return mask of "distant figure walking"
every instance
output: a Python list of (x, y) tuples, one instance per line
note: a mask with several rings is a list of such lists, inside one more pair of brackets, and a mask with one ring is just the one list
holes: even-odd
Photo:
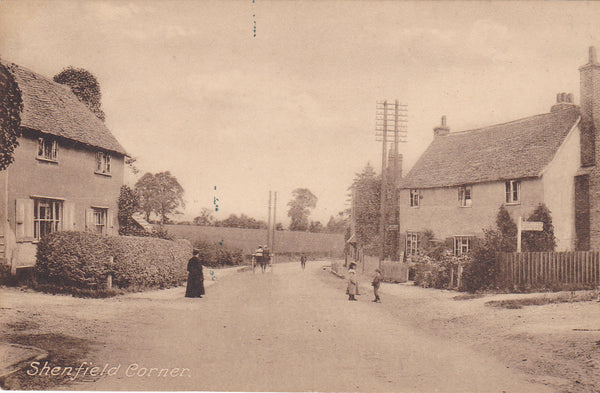
[(192, 258), (188, 262), (187, 271), (188, 269), (188, 276), (186, 292), (185, 297), (196, 298), (201, 298), (205, 294), (203, 272), (202, 263), (199, 258), (199, 250), (194, 249)]
[(379, 296), (379, 290), (381, 281), (382, 283), (383, 277), (381, 271), (378, 267), (375, 271), (376, 273), (372, 281), (372, 285), (373, 287), (375, 299), (374, 298), (373, 302), (381, 302), (381, 300)]
[(357, 301), (356, 297), (354, 296), (359, 295), (358, 284), (358, 279), (357, 279), (355, 270), (351, 269), (348, 272), (349, 275), (348, 279), (348, 283), (346, 292), (349, 296), (349, 301)]
[(301, 267), (303, 271), (304, 270), (306, 265), (307, 259), (306, 255), (302, 255), (300, 259), (301, 263)]

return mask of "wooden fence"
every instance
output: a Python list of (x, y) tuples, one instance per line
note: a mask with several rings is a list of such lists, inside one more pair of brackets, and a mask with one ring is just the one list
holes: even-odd
[(586, 289), (598, 286), (600, 282), (600, 251), (578, 251), (576, 252), (539, 252), (517, 253), (501, 253), (499, 260), (498, 285), (509, 289), (522, 288), (567, 289)]

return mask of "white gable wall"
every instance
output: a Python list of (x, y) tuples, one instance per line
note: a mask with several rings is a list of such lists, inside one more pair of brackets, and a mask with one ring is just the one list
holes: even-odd
[(557, 251), (574, 250), (576, 238), (575, 235), (575, 213), (574, 198), (575, 194), (574, 183), (574, 178), (576, 173), (580, 167), (580, 138), (579, 121), (569, 133), (553, 159), (544, 170), (542, 176), (545, 203), (551, 212), (557, 244)]

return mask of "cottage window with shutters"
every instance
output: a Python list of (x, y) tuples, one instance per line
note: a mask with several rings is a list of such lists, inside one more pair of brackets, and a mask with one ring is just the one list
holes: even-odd
[(41, 199), (34, 199), (34, 215), (33, 219), (34, 223), (34, 238), (37, 240), (50, 233), (61, 230), (62, 228), (63, 200)]
[(93, 227), (97, 233), (102, 234), (107, 234), (107, 215), (108, 209), (104, 208), (93, 208)]
[(111, 171), (111, 158), (110, 154), (103, 152), (97, 152), (96, 155), (96, 168), (95, 173), (106, 175), (110, 175)]
[(48, 138), (44, 138), (40, 137), (38, 140), (38, 145), (37, 158), (44, 161), (48, 161), (57, 162), (57, 157), (58, 145), (57, 141)]

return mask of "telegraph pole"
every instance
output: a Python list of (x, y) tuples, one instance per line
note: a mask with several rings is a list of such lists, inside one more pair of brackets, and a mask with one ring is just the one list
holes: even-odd
[(276, 224), (276, 217), (277, 197), (277, 191), (275, 191), (274, 194), (273, 212), (272, 229), (271, 241), (270, 250), (273, 255), (273, 259), (274, 259), (275, 251), (275, 244)]
[[(385, 247), (388, 236), (387, 231), (395, 231), (395, 235), (391, 239), (398, 239), (399, 225), (398, 187), (400, 178), (399, 157), (399, 142), (406, 142), (407, 105), (401, 104), (395, 99), (393, 114), (391, 113), (391, 104), (390, 105), (387, 100), (377, 103), (376, 110), (376, 136), (381, 137), (382, 147), (381, 193), (380, 212), (380, 234), (381, 238), (380, 263), (385, 259)], [(388, 163), (387, 153), (388, 149), (388, 142), (393, 143), (391, 154), (393, 154), (392, 160), (392, 164)], [(393, 140), (388, 141), (388, 131), (392, 131), (393, 133)], [(392, 219), (388, 219), (388, 213), (391, 213)], [(391, 179), (387, 179), (388, 171)], [(393, 131), (390, 129), (393, 121)], [(391, 206), (388, 206), (388, 198), (389, 200)], [(391, 193), (389, 189), (390, 185), (392, 188)]]
[(268, 214), (267, 233), (267, 239), (266, 244), (270, 249), (271, 235), (271, 216), (272, 196), (272, 191), (269, 191), (268, 210)]

